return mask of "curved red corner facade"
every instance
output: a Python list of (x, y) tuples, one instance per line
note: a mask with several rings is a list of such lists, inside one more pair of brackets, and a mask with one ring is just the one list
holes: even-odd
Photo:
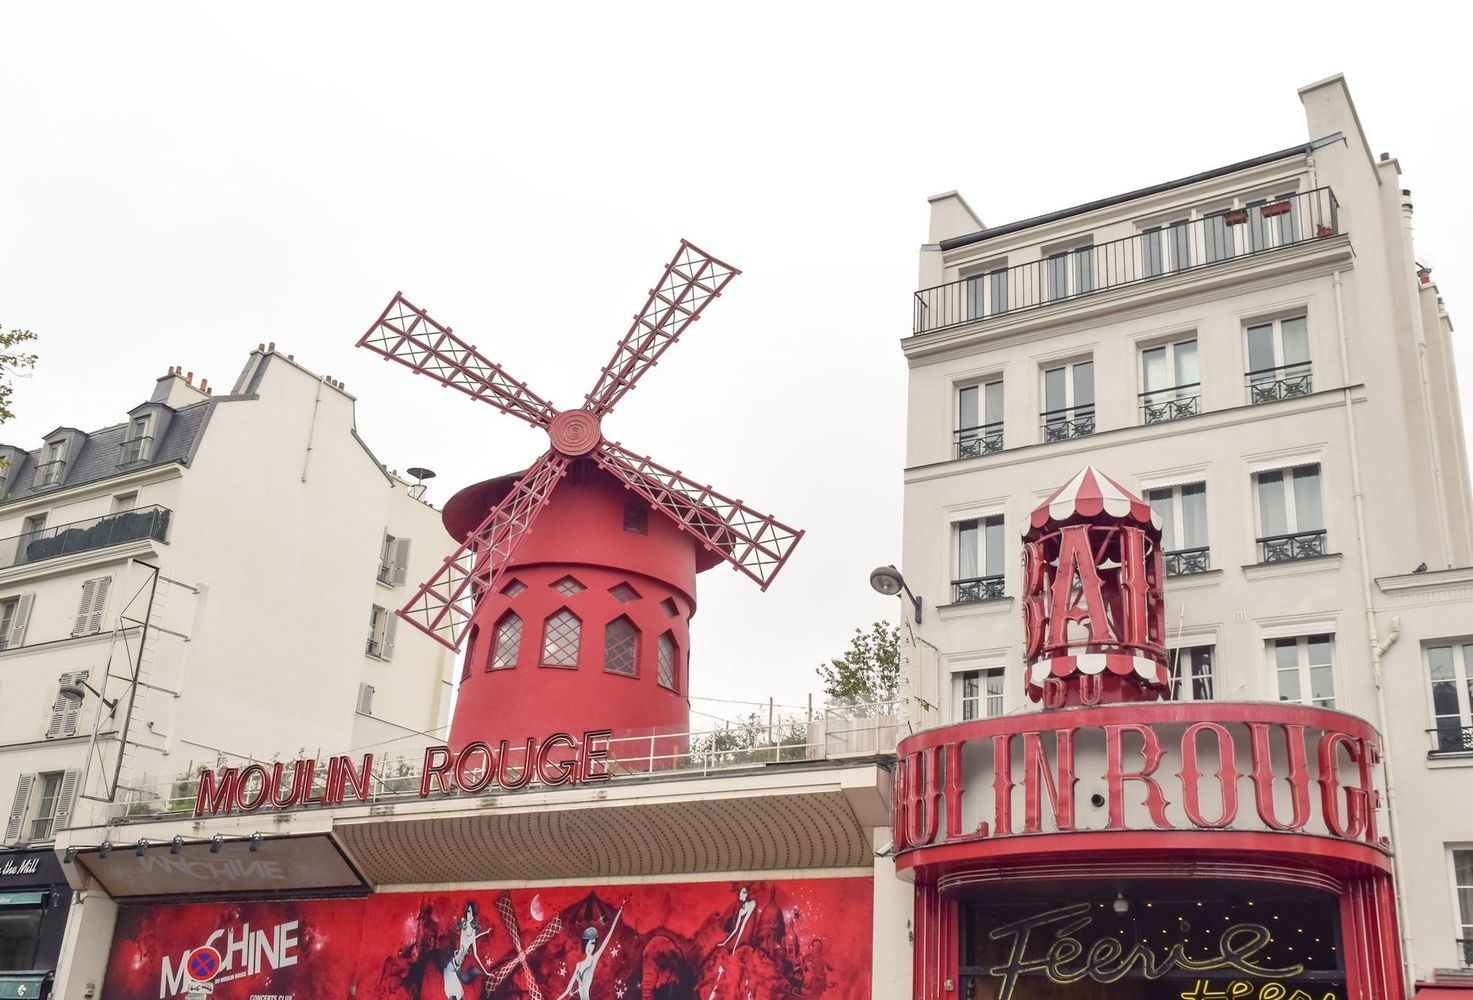
[[(497, 592), (480, 601), (470, 626), (449, 743), (455, 753), (474, 741), (515, 746), (550, 733), (616, 730), (619, 736), (685, 734), (689, 729), (688, 675), (689, 621), (695, 610), (695, 574), (717, 561), (665, 517), (587, 462), (576, 463), (532, 531), (520, 543)], [(458, 538), (482, 519), (515, 480), (514, 476), (466, 488), (445, 508), (446, 527)], [(654, 740), (648, 750), (658, 756), (679, 752), (681, 741)]]
[[(1361, 719), (1338, 712), (1287, 704), (1167, 702), (1066, 709), (964, 723), (921, 732), (900, 743), (893, 831), (897, 870), (916, 882), (914, 996), (928, 1000), (1088, 996), (1136, 954), (1136, 992), (1108, 996), (1202, 996), (1378, 998), (1403, 998), (1389, 844), (1376, 814), (1381, 803), (1378, 734)], [(1339, 943), (1320, 942), (1316, 963), (1307, 963), (1304, 945), (1296, 956), (1289, 923), (1305, 924), (1304, 914), (1319, 915)], [(1090, 922), (1113, 927), (1126, 947), (1088, 937)], [(1205, 972), (1171, 968), (1174, 954), (1190, 956)], [(1202, 921), (1220, 919), (1221, 937), (1203, 936)], [(1139, 971), (1154, 964), (1163, 977), (1155, 983)], [(1161, 922), (1165, 913), (1180, 913), (1179, 922)]]

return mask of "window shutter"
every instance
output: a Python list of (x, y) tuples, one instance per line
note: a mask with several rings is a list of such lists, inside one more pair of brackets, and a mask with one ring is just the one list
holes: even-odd
[(97, 579), (91, 579), (83, 582), (81, 599), (72, 634), (75, 637), (85, 634), (86, 625), (91, 613), (97, 589)]
[[(45, 739), (55, 739), (62, 735), (64, 719), (67, 709), (67, 701), (58, 690), (51, 709), (51, 714), (45, 734)], [(58, 680), (59, 686), (70, 683), (71, 673), (63, 673)]]
[(372, 702), (375, 689), (374, 687), (365, 683), (360, 683), (358, 701), (357, 711), (362, 714), (367, 715), (372, 715)]
[[(51, 716), (45, 735), (46, 740), (75, 736), (84, 701), (71, 701), (58, 692), (52, 707)], [(59, 686), (78, 683), (87, 679), (89, 671), (77, 671), (61, 674), (58, 681)]]
[(386, 610), (386, 617), (384, 629), (384, 635), (381, 655), (383, 659), (387, 660), (391, 659), (394, 651), (397, 622), (397, 616)]
[(4, 842), (10, 844), (18, 842), (29, 802), (34, 776), (30, 774), (24, 774), (19, 777), (13, 802), (6, 828)]
[(88, 580), (83, 583), (81, 600), (72, 635), (75, 637), (97, 633), (100, 629), (107, 596), (111, 582), (111, 577), (101, 577)]
[(392, 582), (396, 587), (406, 583), (410, 541), (409, 539), (396, 539), (393, 557)]
[(58, 794), (52, 827), (52, 833), (53, 839), (58, 832), (68, 828), (76, 797), (81, 772), (77, 769), (70, 769), (64, 772)]
[(111, 582), (111, 577), (97, 578), (97, 587), (91, 614), (87, 623), (87, 634), (98, 632), (101, 627), (104, 610)]
[(35, 597), (34, 592), (21, 594), (18, 599), (9, 633), (5, 637), (5, 649), (19, 648), (23, 643), (29, 616)]

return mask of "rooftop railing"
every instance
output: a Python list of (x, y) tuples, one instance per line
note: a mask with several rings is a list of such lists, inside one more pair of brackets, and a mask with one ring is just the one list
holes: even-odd
[[(610, 740), (607, 764), (611, 781), (657, 781), (758, 769), (771, 765), (833, 762), (892, 754), (903, 733), (902, 705), (897, 699), (878, 702), (858, 701), (851, 704), (831, 704), (811, 717), (751, 717), (720, 727), (684, 732), (653, 730), (616, 732)], [(198, 789), (199, 769), (191, 764), (180, 776), (161, 782), (148, 781), (123, 791), (107, 809), (111, 818), (193, 814)], [(368, 802), (420, 799), (423, 755), (375, 754)], [(525, 747), (508, 747), (508, 766), (518, 774), (524, 763)], [(319, 756), (319, 788), (329, 755)], [(507, 790), (492, 784), (484, 794), (507, 795)], [(220, 766), (241, 766), (255, 762), (239, 760)], [(469, 772), (462, 780), (472, 784), (478, 775)], [(436, 790), (428, 798), (436, 800), (447, 796)], [(545, 787), (532, 784), (527, 791), (544, 791)], [(350, 798), (344, 806), (361, 804)], [(367, 751), (350, 751), (354, 758)]]
[(920, 334), (1076, 299), (1110, 289), (1128, 286), (1341, 234), (1337, 201), (1329, 187), (1320, 188), (1194, 219), (1162, 224), (1111, 242), (1061, 250), (1042, 259), (969, 276), (915, 292), (913, 333)]
[(0, 569), (12, 567), (147, 539), (166, 541), (171, 512), (168, 508), (155, 505), (86, 520), (49, 527), (0, 540)]

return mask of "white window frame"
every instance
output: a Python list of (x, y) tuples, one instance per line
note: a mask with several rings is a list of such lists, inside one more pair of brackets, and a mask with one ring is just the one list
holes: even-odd
[(377, 582), (381, 585), (392, 587), (403, 586), (407, 579), (408, 562), (411, 540), (407, 538), (400, 538), (385, 531), (381, 545), (380, 560), (376, 576)]
[[(1315, 356), (1313, 331), (1309, 322), (1309, 310), (1304, 305), (1275, 315), (1242, 321), (1242, 346), (1244, 362), (1244, 371), (1249, 387), (1245, 387), (1251, 403), (1251, 389), (1254, 374), (1267, 371), (1283, 373), (1288, 365), (1285, 354), (1283, 323), (1301, 319), (1305, 326), (1305, 351), (1307, 356), (1305, 361), (1293, 363), (1295, 368), (1303, 368), (1305, 374), (1313, 378)], [(1272, 369), (1251, 369), (1250, 331), (1270, 327), (1274, 365)], [(1260, 378), (1260, 382), (1272, 381)]]
[[(1189, 269), (1192, 265), (1192, 231), (1190, 227), (1193, 218), (1188, 214), (1137, 223), (1139, 251), (1137, 256), (1138, 274), (1143, 278), (1161, 277), (1179, 271)], [(1159, 243), (1161, 268), (1155, 271), (1150, 270), (1148, 266), (1147, 246), (1153, 235)], [(1181, 247), (1187, 248), (1185, 265), (1177, 260)], [(1175, 231), (1178, 227), (1184, 231), (1180, 238)]]
[[(1255, 563), (1261, 559), (1260, 540), (1269, 537), (1265, 531), (1260, 493), (1261, 476), (1277, 473), (1283, 476), (1284, 516), (1287, 535), (1307, 534), (1313, 532), (1325, 532), (1325, 545), (1328, 550), (1328, 523), (1329, 519), (1326, 501), (1329, 492), (1326, 488), (1324, 464), (1317, 458), (1313, 460), (1256, 469), (1251, 474), (1250, 492), (1255, 532), (1254, 541)], [(1293, 475), (1296, 470), (1311, 466), (1316, 467), (1319, 486), (1319, 503), (1322, 523), (1316, 527), (1308, 527), (1301, 525), (1296, 503)]]
[[(1039, 285), (1043, 293), (1042, 302), (1056, 302), (1100, 289), (1095, 246), (1092, 234), (1041, 248), (1039, 264), (1041, 272)], [(1063, 258), (1064, 288), (1061, 294), (1056, 294), (1054, 271), (1055, 262)], [(1080, 278), (1084, 271), (1081, 264), (1087, 260), (1088, 288)]]
[(1446, 845), (1446, 859), (1449, 891), (1451, 896), (1451, 906), (1452, 926), (1454, 934), (1455, 960), (1459, 968), (1473, 968), (1473, 962), (1464, 963), (1463, 954), (1458, 950), (1457, 941), (1473, 940), (1473, 911), (1463, 912), (1459, 891), (1460, 887), (1457, 876), (1456, 854), (1463, 853), (1473, 855), (1473, 842), (1459, 842)]
[[(991, 665), (952, 670), (952, 687), (953, 721), (961, 722), (1000, 717), (1006, 712), (1006, 675), (1004, 666)], [(976, 695), (970, 697), (966, 694), (968, 681), (976, 679), (978, 687)], [(974, 705), (977, 713), (968, 717), (968, 705)], [(997, 681), (997, 691), (989, 691), (990, 681)]]
[[(78, 769), (19, 774), (11, 797), (7, 823), (3, 830), (5, 845), (21, 845), (54, 841), (58, 831), (68, 828), (75, 804), (80, 774)], [(50, 812), (43, 815), (41, 809), (44, 803), (43, 793), (46, 779), (54, 775), (59, 779)], [(45, 822), (49, 824), (44, 835), (36, 836), (38, 822)]]
[[(1217, 647), (1215, 641), (1192, 641), (1168, 648), (1168, 683), (1170, 688), (1179, 688), (1183, 693), (1179, 696), (1173, 689), (1170, 700), (1179, 701), (1219, 701), (1220, 681), (1217, 670)], [(1211, 697), (1206, 699), (1196, 698), (1195, 681), (1200, 675), (1193, 665), (1185, 679), (1180, 676), (1182, 668), (1189, 661), (1182, 656), (1194, 650), (1209, 650), (1209, 670), (1207, 676)]]
[(1009, 310), (1009, 275), (1007, 258), (1003, 257), (965, 268), (959, 277), (962, 282), (963, 306), (968, 321), (1004, 314)]
[(154, 417), (151, 413), (131, 418), (122, 448), (121, 464), (126, 465), (147, 461), (150, 457), (151, 434), (154, 423)]
[(47, 442), (42, 449), (36, 472), (36, 478), (34, 484), (36, 488), (59, 484), (63, 478), (68, 458), (68, 442), (64, 439)]
[[(1162, 492), (1170, 494), (1170, 524), (1162, 527), (1169, 527), (1174, 541), (1178, 543), (1176, 548), (1169, 551), (1180, 551), (1188, 549), (1205, 548), (1211, 553), (1211, 526), (1209, 493), (1206, 482), (1204, 478), (1191, 481), (1176, 482), (1166, 485), (1145, 487), (1142, 491), (1143, 497), (1154, 508), (1150, 494)], [(1184, 505), (1181, 494), (1185, 488), (1199, 486), (1202, 490), (1204, 507), (1207, 511), (1204, 518), (1207, 537), (1204, 546), (1186, 546), (1185, 532)], [(1163, 542), (1165, 534), (1163, 529)]]
[[(1061, 413), (1067, 415), (1061, 419), (1073, 422), (1079, 417), (1075, 411), (1080, 405), (1077, 400), (1075, 368), (1088, 363), (1091, 371), (1091, 401), (1088, 405), (1091, 417), (1098, 424), (1098, 388), (1094, 366), (1093, 353), (1062, 360), (1041, 363), (1039, 367), (1040, 414), (1039, 425), (1040, 440), (1047, 443), (1051, 440), (1045, 431), (1049, 421), (1048, 414)], [(1065, 405), (1060, 409), (1049, 407), (1047, 384), (1049, 372), (1065, 370), (1064, 389)], [(1070, 437), (1086, 436), (1081, 433)], [(1095, 427), (1088, 433), (1094, 433)]]
[[(1341, 689), (1336, 652), (1336, 635), (1334, 631), (1307, 629), (1294, 634), (1266, 636), (1264, 646), (1267, 665), (1272, 677), (1272, 687), (1274, 700), (1291, 704), (1334, 709)], [(1308, 660), (1309, 650), (1309, 640), (1323, 635), (1329, 641), (1330, 657), (1331, 696), (1327, 702), (1316, 702), (1313, 696), (1311, 666)], [(1297, 672), (1300, 688), (1299, 700), (1290, 700), (1283, 697), (1280, 688), (1280, 671), (1277, 658), (1277, 644), (1285, 640), (1293, 640), (1296, 644)]]
[[(1441, 750), (1439, 723), (1433, 691), (1430, 656), (1432, 649), (1449, 648), (1452, 654), (1453, 682), (1459, 705), (1458, 728), (1466, 733), (1473, 730), (1473, 683), (1473, 641), (1466, 637), (1459, 639), (1439, 639), (1424, 642), (1422, 651), (1423, 671), (1427, 701), (1428, 717), (1431, 721), (1433, 750)], [(1443, 752), (1456, 753), (1461, 751), (1453, 750)]]
[[(963, 559), (962, 545), (964, 525), (975, 524), (976, 544), (976, 564), (980, 574), (974, 579), (984, 579), (999, 576), (1004, 577), (1004, 590), (997, 597), (1006, 596), (1006, 576), (1008, 544), (1005, 513), (1000, 509), (991, 508), (971, 513), (964, 517), (953, 516), (950, 525), (950, 563), (952, 567), (951, 597), (953, 603), (976, 603), (957, 601), (956, 581), (975, 578), (961, 576)], [(999, 552), (990, 552), (987, 542), (987, 525), (993, 521), (997, 522), (1001, 537)], [(989, 556), (996, 556), (999, 573), (987, 573)]]
[[(1006, 398), (1004, 376), (1000, 371), (986, 376), (957, 383), (955, 387), (953, 421), (954, 457), (975, 457), (1001, 450), (1005, 446)], [(970, 428), (962, 424), (962, 395), (969, 390), (976, 390), (978, 403), (978, 419), (982, 422)], [(988, 398), (994, 385), (1001, 402), (1003, 413), (999, 420), (990, 423), (986, 419)], [(976, 446), (975, 454), (962, 455), (963, 438), (962, 433), (968, 430), (976, 431), (965, 439), (969, 443), (973, 441), (981, 442)], [(997, 437), (996, 448), (988, 448), (987, 444), (993, 433), (988, 430), (994, 423), (998, 425), (995, 432)]]
[[(1196, 412), (1200, 414), (1202, 390), (1200, 345), (1196, 330), (1165, 339), (1148, 342), (1140, 345), (1137, 352), (1137, 371), (1139, 383), (1139, 397), (1138, 414), (1142, 424), (1146, 424), (1146, 404), (1159, 405), (1164, 402), (1177, 402), (1194, 397), (1197, 401)], [(1146, 353), (1158, 350), (1165, 350), (1168, 384), (1153, 390), (1146, 383)], [(1183, 384), (1178, 362), (1178, 348), (1191, 343), (1197, 356), (1197, 381)], [(1147, 393), (1160, 398), (1147, 401)], [(1167, 417), (1162, 420), (1148, 422), (1156, 423), (1175, 418)], [(1183, 389), (1191, 390), (1184, 393)]]
[(396, 633), (397, 619), (390, 609), (375, 604), (371, 606), (368, 638), (365, 647), (365, 655), (385, 662), (392, 659)]
[(35, 592), (26, 592), (9, 597), (0, 602), (0, 650), (19, 648), (23, 646), (28, 623), (35, 597)]

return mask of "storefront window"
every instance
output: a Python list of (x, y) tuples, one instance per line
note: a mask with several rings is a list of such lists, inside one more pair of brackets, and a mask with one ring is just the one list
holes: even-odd
[(1281, 983), (1286, 998), (1299, 989), (1316, 998), (1345, 996), (1335, 900), (1281, 887), (1244, 885), (1220, 887), (1161, 884), (1082, 888), (1075, 894), (1041, 891), (1032, 899), (978, 899), (961, 904), (960, 1000), (1177, 1000), (1183, 998), (1257, 997), (1268, 982)]
[[(37, 905), (13, 907), (0, 904), (0, 972), (29, 971), (35, 968), (43, 910)], [(7, 898), (4, 894), (0, 894), (0, 902)]]

